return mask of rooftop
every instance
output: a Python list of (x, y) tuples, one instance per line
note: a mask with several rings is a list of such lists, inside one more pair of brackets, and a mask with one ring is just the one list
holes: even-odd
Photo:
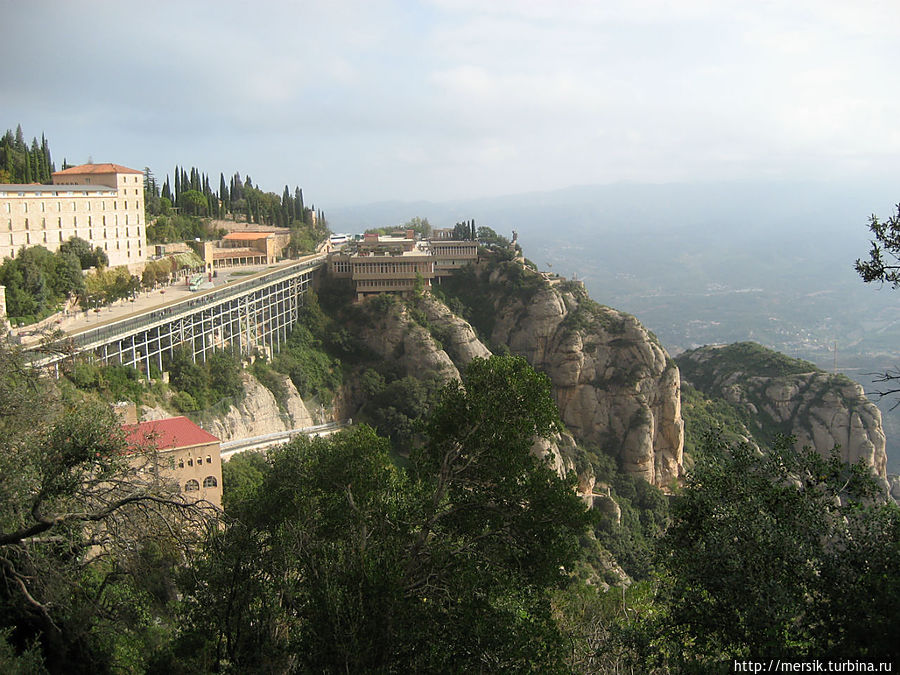
[(123, 173), (141, 174), (144, 172), (125, 167), (121, 165), (110, 163), (103, 163), (99, 164), (86, 164), (68, 168), (53, 173), (53, 176), (60, 176), (90, 174), (100, 174)]
[(123, 428), (126, 432), (128, 445), (135, 448), (155, 448), (159, 450), (165, 450), (189, 447), (219, 442), (218, 438), (198, 426), (186, 417), (176, 417), (144, 422), (134, 425), (124, 425)]

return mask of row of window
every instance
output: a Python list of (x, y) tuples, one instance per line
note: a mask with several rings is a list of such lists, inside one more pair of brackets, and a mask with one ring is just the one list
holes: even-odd
[[(41, 201), (39, 204), (41, 212), (47, 212), (47, 201)], [(85, 201), (85, 211), (92, 211), (92, 201)], [(5, 202), (5, 209), (6, 213), (12, 213), (11, 202)], [(29, 202), (22, 202), (23, 212), (29, 213)], [(77, 201), (70, 202), (72, 212), (77, 211)], [(62, 212), (62, 202), (56, 202), (57, 212)], [(124, 211), (129, 209), (128, 201), (124, 199), (123, 204)], [(106, 210), (107, 201), (101, 201), (101, 210)], [(113, 206), (112, 210), (118, 210), (118, 201), (113, 201)], [(134, 208), (140, 208), (139, 202), (133, 202)]]
[(390, 263), (386, 262), (372, 263), (365, 263), (353, 262), (353, 268), (354, 274), (379, 274), (414, 273), (416, 272), (429, 273), (433, 272), (433, 262), (400, 262)]
[[(196, 491), (200, 489), (200, 485), (198, 481), (194, 479), (186, 481), (184, 489), (185, 492)], [(203, 487), (208, 488), (217, 487), (217, 479), (213, 476), (207, 476), (203, 482)]]
[[(178, 462), (178, 468), (185, 468), (185, 458), (180, 458)], [(188, 466), (190, 467), (194, 466), (194, 459), (189, 457), (186, 461)], [(197, 466), (203, 465), (203, 458), (197, 456), (196, 461)], [(206, 455), (206, 463), (208, 464), (212, 463), (211, 455)]]
[[(357, 288), (412, 288), (415, 283), (415, 279), (375, 279), (373, 280), (357, 280), (356, 283)], [(426, 285), (430, 284), (430, 277), (423, 280)]]
[[(129, 237), (129, 217), (126, 213), (125, 218), (125, 236)], [(116, 215), (113, 224), (116, 228), (116, 237), (119, 236), (118, 228), (119, 224), (118, 215)], [(56, 227), (62, 229), (64, 226), (62, 216), (57, 219)], [(78, 228), (78, 221), (77, 216), (73, 216), (71, 228)], [(30, 222), (27, 217), (24, 221), (24, 230), (30, 230)], [(8, 230), (13, 232), (13, 221), (10, 217), (8, 220)], [(46, 218), (41, 218), (41, 229), (46, 229), (47, 225)], [(93, 222), (92, 217), (88, 215), (87, 226), (92, 228)], [(105, 229), (107, 225), (106, 216), (102, 216), (102, 225)], [(136, 237), (141, 237), (141, 229), (138, 225)], [(106, 231), (104, 228), (104, 238), (106, 238)], [(90, 237), (93, 238), (93, 233)]]

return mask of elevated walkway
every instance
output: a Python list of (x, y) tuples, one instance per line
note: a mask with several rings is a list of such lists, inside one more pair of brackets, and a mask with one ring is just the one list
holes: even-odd
[(47, 365), (57, 363), (71, 354), (88, 353), (104, 363), (119, 363), (135, 367), (149, 375), (152, 364), (162, 370), (162, 355), (181, 345), (191, 346), (193, 357), (205, 360), (207, 352), (227, 347), (246, 355), (259, 348), (276, 351), (299, 316), (299, 306), (315, 272), (325, 263), (326, 255), (316, 254), (230, 282), (220, 287), (187, 293), (168, 301), (161, 295), (156, 303), (133, 312), (91, 323), (89, 313), (81, 323), (61, 326), (63, 336), (47, 349), (38, 350), (36, 345), (31, 346), (36, 364)]

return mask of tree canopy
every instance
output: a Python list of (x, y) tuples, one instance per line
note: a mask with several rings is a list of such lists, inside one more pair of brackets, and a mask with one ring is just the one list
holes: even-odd
[(208, 635), (207, 649), (219, 667), (238, 671), (303, 670), (367, 672), (560, 670), (563, 641), (551, 614), (549, 591), (565, 581), (564, 567), (573, 562), (589, 516), (571, 486), (529, 451), (534, 437), (552, 434), (558, 422), (547, 378), (534, 372), (522, 359), (495, 357), (472, 362), (462, 384), (450, 383), (425, 426), (426, 443), (410, 457), (409, 470), (400, 469), (391, 461), (390, 444), (364, 425), (328, 439), (298, 440), (273, 455), (260, 485), (245, 481), (239, 519), (231, 522), (211, 541), (191, 595), (191, 626), (184, 636)]

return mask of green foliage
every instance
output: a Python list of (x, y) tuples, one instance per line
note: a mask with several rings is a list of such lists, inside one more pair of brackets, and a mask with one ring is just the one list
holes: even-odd
[(319, 441), (299, 439), (273, 454), (261, 485), (240, 504), (242, 517), (215, 535), (196, 571), (196, 584), (186, 597), (191, 607), (185, 630), (185, 645), (202, 635), (207, 652), (217, 647), (214, 669), (235, 672), (293, 670), (360, 672), (520, 671), (561, 672), (564, 643), (552, 615), (548, 592), (566, 580), (560, 568), (574, 562), (578, 537), (588, 522), (583, 506), (569, 485), (529, 452), (533, 434), (546, 435), (555, 428), (556, 414), (546, 378), (535, 373), (520, 359), (474, 361), (465, 374), (465, 389), (451, 383), (425, 426), (427, 439), (406, 472), (390, 462), (389, 443), (364, 426)]
[(510, 241), (497, 233), (492, 228), (483, 226), (477, 228), (477, 240), (482, 244), (491, 247), (505, 249), (509, 247)]
[(697, 350), (688, 351), (678, 357), (677, 361), (684, 377), (696, 385), (699, 389), (704, 390), (715, 382), (718, 373), (738, 373), (745, 377), (782, 377), (813, 372), (823, 372), (819, 368), (810, 362), (790, 357), (752, 342), (741, 342), (723, 346), (715, 349), (710, 358), (699, 360), (690, 357)]
[(873, 282), (890, 283), (893, 288), (900, 288), (900, 265), (897, 264), (900, 259), (900, 205), (896, 205), (896, 212), (885, 221), (880, 221), (875, 214), (871, 215), (869, 221), (869, 228), (874, 238), (871, 242), (871, 247), (868, 260), (856, 259), (855, 269), (865, 283)]
[(656, 539), (664, 532), (668, 519), (668, 502), (660, 490), (642, 479), (617, 471), (610, 478), (611, 495), (621, 509), (621, 518), (619, 523), (604, 514), (595, 530), (597, 539), (631, 577), (637, 580), (647, 579), (654, 571), (654, 550)]
[(84, 309), (97, 307), (134, 296), (140, 288), (140, 279), (130, 273), (125, 265), (111, 269), (107, 268), (97, 269), (84, 277), (85, 290), (81, 303)]
[[(85, 291), (85, 283), (81, 273), (82, 266), (78, 256), (83, 250), (83, 240), (71, 239), (62, 245), (56, 253), (51, 253), (43, 246), (23, 247), (14, 258), (6, 258), (0, 266), (0, 285), (6, 286), (7, 312), (13, 323), (31, 323), (52, 314), (67, 297), (82, 295)], [(88, 246), (88, 261), (95, 261), (90, 251)]]
[(247, 451), (236, 454), (222, 465), (223, 492), (222, 497), (223, 507), (228, 514), (233, 516), (237, 514), (242, 504), (246, 504), (263, 483), (270, 468), (264, 453)]
[(34, 137), (29, 147), (26, 143), (20, 124), (14, 133), (9, 128), (0, 140), (0, 183), (26, 184), (33, 183), (40, 183), (47, 184), (51, 182), (51, 176), (56, 167), (52, 161), (48, 142), (42, 134), (41, 145)]
[(660, 559), (667, 571), (665, 592), (669, 610), (657, 630), (670, 638), (671, 662), (707, 666), (732, 658), (785, 656), (797, 659), (874, 658), (892, 653), (896, 645), (896, 604), (900, 596), (900, 509), (874, 500), (878, 490), (867, 466), (843, 464), (837, 455), (825, 460), (813, 451), (792, 451), (793, 439), (784, 439), (764, 455), (745, 445), (729, 447), (719, 439), (710, 438), (672, 508), (672, 522), (663, 539)]
[(187, 214), (178, 214), (176, 215), (159, 215), (153, 222), (148, 221), (146, 231), (148, 244), (180, 242), (198, 239), (204, 240), (211, 240), (220, 238), (221, 234), (209, 220), (200, 217)]
[(176, 392), (172, 399), (172, 403), (180, 412), (195, 412), (207, 409), (223, 400), (233, 400), (239, 398), (243, 391), (241, 376), (242, 363), (239, 357), (227, 351), (215, 351), (207, 354), (206, 360), (193, 361), (190, 348), (185, 347), (176, 349), (166, 365), (170, 375), (170, 385)]
[(708, 437), (712, 434), (719, 434), (727, 443), (734, 443), (753, 436), (747, 426), (751, 422), (745, 412), (722, 399), (707, 397), (689, 385), (682, 384), (681, 392), (682, 414), (684, 422), (684, 453), (693, 457)]
[(141, 381), (142, 376), (140, 372), (133, 367), (116, 364), (103, 366), (84, 361), (80, 361), (75, 363), (67, 373), (68, 378), (79, 390), (95, 392), (105, 401), (111, 403), (123, 401), (141, 402), (145, 393), (148, 389), (147, 384)]
[(388, 384), (384, 384), (384, 378), (369, 369), (368, 373), (375, 373), (380, 381), (371, 375), (363, 382), (363, 386), (373, 391), (373, 395), (369, 397), (360, 412), (361, 419), (372, 424), (381, 436), (390, 437), (394, 448), (406, 454), (414, 443), (419, 420), (432, 408), (441, 386), (441, 379), (424, 380), (414, 377), (405, 377), (394, 380)]
[(106, 404), (89, 403), (25, 365), (20, 354), (0, 343), (0, 590), (0, 660), (5, 672), (42, 672), (41, 662), (49, 672), (84, 673), (107, 672), (143, 672), (160, 644), (168, 640), (168, 630), (161, 606), (155, 559), (142, 555), (157, 543), (172, 548), (183, 534), (184, 516), (199, 515), (195, 508), (174, 497), (178, 487), (158, 479), (156, 472), (143, 470), (141, 453), (128, 453), (117, 420)]
[(63, 254), (70, 253), (76, 256), (82, 270), (92, 267), (106, 267), (108, 264), (108, 258), (104, 250), (99, 246), (92, 248), (89, 242), (77, 237), (73, 237), (60, 245), (58, 251)]

